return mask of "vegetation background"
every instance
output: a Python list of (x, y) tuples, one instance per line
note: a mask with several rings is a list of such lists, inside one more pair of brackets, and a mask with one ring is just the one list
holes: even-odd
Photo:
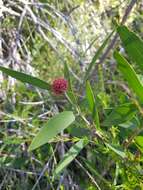
[[(113, 55), (113, 51), (117, 48), (131, 64), (137, 73), (140, 81), (142, 80), (143, 74), (135, 59), (131, 60), (131, 57), (125, 53), (126, 47), (122, 34), (120, 34), (121, 40), (116, 33), (117, 24), (124, 24), (137, 34), (137, 36), (143, 37), (143, 0), (137, 0), (31, 0), (0, 0), (0, 65), (18, 71), (40, 78), (50, 84), (57, 78), (65, 77), (69, 83), (69, 92), (61, 96), (56, 96), (50, 91), (37, 88), (30, 84), (24, 84), (7, 75), (8, 73), (0, 73), (0, 189), (3, 190), (74, 190), (143, 190), (143, 146), (142, 127), (143, 115), (142, 104), (139, 100), (142, 95), (142, 81), (138, 91), (135, 89), (138, 85), (134, 76), (130, 79), (130, 69), (123, 71), (122, 68), (117, 69), (117, 62), (119, 62), (119, 55)], [(51, 141), (30, 152), (28, 150), (30, 144), (41, 128), (52, 117), (65, 110), (72, 111), (76, 119), (69, 127), (51, 139)], [(137, 52), (133, 58), (142, 58), (143, 46), (135, 43), (132, 53)], [(68, 150), (75, 151), (74, 156), (70, 155)], [(126, 29), (123, 36), (131, 34)], [(129, 38), (129, 45), (134, 37)], [(56, 172), (59, 174), (55, 177), (53, 177)], [(73, 146), (76, 144), (78, 149)], [(59, 163), (62, 163), (58, 169)], [(125, 31), (123, 27), (121, 31)], [(141, 40), (138, 42), (143, 44)], [(125, 73), (129, 73), (127, 77)]]

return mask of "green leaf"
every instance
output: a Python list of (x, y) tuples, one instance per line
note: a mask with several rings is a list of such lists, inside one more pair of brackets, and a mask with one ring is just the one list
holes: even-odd
[(29, 148), (29, 151), (31, 151), (35, 149), (48, 142), (59, 133), (70, 125), (75, 119), (75, 118), (72, 112), (70, 111), (65, 111), (61, 113), (60, 113), (49, 120), (47, 124), (42, 128), (41, 129), (37, 135), (33, 140)]
[(143, 136), (138, 136), (135, 138), (135, 142), (137, 146), (143, 154)]
[[(134, 116), (133, 118), (127, 120), (126, 122), (119, 124), (119, 127), (121, 127), (125, 129), (129, 129), (127, 130), (129, 133), (130, 129), (131, 131), (136, 130), (134, 129), (140, 126), (140, 123), (137, 117)], [(124, 131), (125, 133), (125, 130)]]
[(65, 62), (64, 64), (64, 77), (68, 80), (69, 86), (70, 90), (71, 88), (71, 82), (69, 69), (67, 64)]
[(67, 130), (68, 132), (71, 136), (80, 138), (89, 137), (91, 136), (91, 132), (90, 129), (86, 128), (85, 125), (86, 124), (77, 123), (79, 122), (74, 122), (74, 124), (69, 127), (68, 128)]
[(143, 42), (135, 33), (131, 31), (125, 26), (119, 26), (117, 29), (117, 31), (119, 34), (122, 41), (124, 47), (130, 58), (140, 67), (141, 71), (143, 70)]
[(67, 94), (70, 99), (71, 103), (75, 105), (77, 105), (77, 99), (73, 91), (71, 80), (70, 75), (69, 69), (67, 64), (65, 62), (64, 64), (64, 76), (68, 81), (68, 89)]
[(88, 78), (92, 69), (99, 57), (106, 46), (108, 42), (112, 35), (113, 35), (114, 31), (113, 30), (105, 40), (98, 50), (97, 51), (89, 65), (87, 69), (84, 77), (84, 81), (86, 81)]
[(17, 71), (7, 68), (0, 66), (0, 70), (4, 73), (16, 79), (22, 81), (20, 82), (28, 83), (37, 87), (48, 90), (50, 89), (50, 85), (46, 82), (39, 79), (35, 77), (33, 77), (24, 73)]
[(118, 68), (122, 73), (124, 78), (127, 80), (129, 86), (137, 96), (142, 103), (143, 103), (143, 86), (136, 73), (133, 68), (128, 62), (121, 54), (116, 51), (114, 53), (114, 58), (116, 59)]
[(63, 159), (60, 161), (55, 170), (53, 175), (54, 177), (60, 174), (65, 168), (66, 167), (71, 163), (80, 152), (88, 143), (88, 140), (86, 139), (82, 139), (79, 141), (70, 148), (68, 152), (64, 155)]
[(93, 119), (95, 119), (96, 126), (99, 130), (100, 128), (100, 124), (98, 111), (95, 101), (94, 93), (93, 92), (90, 84), (89, 81), (87, 81), (86, 86), (86, 97), (88, 102), (89, 108), (92, 114)]
[(103, 124), (101, 125), (106, 126), (118, 125), (130, 120), (131, 119), (133, 118), (137, 109), (134, 104), (128, 103), (124, 104), (123, 104), (116, 107), (112, 109), (111, 110), (107, 117), (103, 123)]
[(117, 154), (123, 158), (126, 158), (126, 156), (125, 152), (124, 152), (118, 148), (118, 149), (114, 146), (107, 143), (105, 143), (107, 147)]
[(88, 102), (89, 108), (92, 113), (94, 112), (95, 105), (95, 101), (94, 94), (93, 92), (89, 81), (87, 81), (86, 86), (86, 97)]

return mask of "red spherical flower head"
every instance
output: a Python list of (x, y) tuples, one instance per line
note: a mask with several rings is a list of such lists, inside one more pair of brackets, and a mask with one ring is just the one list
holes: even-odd
[(59, 78), (54, 80), (52, 85), (52, 89), (55, 94), (56, 95), (60, 95), (64, 93), (64, 91), (65, 93), (68, 88), (68, 81), (63, 78)]

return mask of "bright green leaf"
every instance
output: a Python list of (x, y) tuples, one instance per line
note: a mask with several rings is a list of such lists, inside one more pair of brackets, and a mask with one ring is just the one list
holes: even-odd
[(61, 113), (60, 113), (49, 120), (47, 124), (42, 128), (41, 129), (37, 135), (33, 140), (29, 148), (29, 151), (31, 151), (50, 141), (53, 138), (59, 133), (70, 125), (75, 119), (75, 118), (72, 112), (70, 111), (65, 111)]
[(114, 53), (114, 58), (116, 59), (118, 68), (122, 73), (124, 78), (127, 80), (129, 86), (137, 96), (143, 104), (143, 86), (136, 73), (133, 68), (128, 62), (121, 54), (116, 51)]
[(94, 112), (95, 104), (95, 100), (93, 92), (90, 84), (89, 81), (86, 83), (86, 97), (88, 102), (89, 108), (92, 113)]
[(89, 81), (87, 81), (86, 86), (86, 97), (88, 102), (89, 108), (92, 114), (93, 119), (95, 119), (96, 126), (99, 130), (100, 127), (100, 124), (98, 111), (95, 101), (94, 93), (93, 92), (90, 84)]
[(135, 138), (135, 142), (137, 146), (143, 154), (143, 136), (138, 136)]

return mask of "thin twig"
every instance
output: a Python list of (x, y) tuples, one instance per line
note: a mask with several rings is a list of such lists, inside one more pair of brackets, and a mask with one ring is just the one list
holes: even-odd
[(83, 170), (89, 178), (94, 185), (99, 189), (97, 190), (101, 190), (101, 189), (93, 177), (84, 167), (76, 158), (75, 161)]
[[(118, 38), (118, 34), (115, 34), (115, 35), (111, 42), (107, 48), (105, 52), (101, 57), (99, 61), (96, 65), (96, 66), (103, 63), (107, 57), (109, 53), (113, 48), (116, 43), (116, 42)], [(128, 6), (125, 11), (125, 13), (122, 19), (121, 24), (124, 24), (126, 21), (128, 17), (132, 10), (132, 9), (136, 3), (138, 1), (136, 0), (132, 0)], [(95, 71), (97, 68), (94, 70)]]
[(2, 189), (4, 185), (7, 180), (8, 174), (8, 172), (7, 172), (3, 179), (2, 183), (0, 185), (0, 190), (2, 190)]
[[(45, 165), (38, 178), (36, 182), (32, 188), (32, 190), (35, 190), (37, 186), (39, 183), (39, 182), (44, 175), (49, 166), (50, 161), (51, 162), (53, 155), (49, 158), (49, 159), (47, 163)], [(58, 145), (58, 143), (55, 148), (54, 153), (56, 152)], [(54, 190), (54, 189), (52, 185), (52, 183), (48, 184), (51, 186), (52, 190)]]

